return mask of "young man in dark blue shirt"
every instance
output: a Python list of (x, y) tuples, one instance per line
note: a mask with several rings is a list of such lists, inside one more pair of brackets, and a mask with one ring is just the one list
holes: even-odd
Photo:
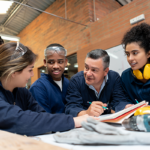
[(64, 48), (64, 47), (59, 44), (51, 44), (45, 49), (45, 53), (44, 66), (47, 68), (48, 74), (41, 74), (41, 76), (38, 80), (33, 83), (30, 89), (30, 91), (36, 100), (47, 112), (52, 113), (64, 113), (65, 107), (65, 98), (69, 82), (69, 80), (68, 79), (64, 77), (63, 73), (64, 73), (65, 66), (67, 65), (67, 60), (66, 58), (67, 52)]
[(111, 112), (111, 110), (118, 111), (124, 109), (125, 105), (128, 103), (125, 98), (122, 87), (121, 88), (120, 78), (119, 74), (117, 72), (109, 70), (109, 66), (110, 58), (106, 51), (100, 49), (96, 49), (88, 53), (85, 60), (85, 64), (84, 73), (83, 71), (79, 72), (71, 78), (68, 88), (66, 99), (67, 102), (65, 110), (66, 114), (71, 114), (74, 116), (81, 116), (85, 114), (87, 114), (93, 116), (98, 116), (102, 114), (112, 113)]

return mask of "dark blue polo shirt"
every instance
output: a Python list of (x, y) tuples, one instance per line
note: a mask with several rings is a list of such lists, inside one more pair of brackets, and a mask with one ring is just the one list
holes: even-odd
[(40, 106), (38, 104), (34, 99), (31, 94), (27, 89), (23, 88), (15, 88), (13, 92), (4, 89), (0, 81), (0, 130), (4, 130), (10, 132), (24, 135), (33, 136), (43, 134), (50, 131), (55, 132), (60, 131), (64, 131), (75, 128), (74, 127), (74, 121), (72, 116), (71, 115), (59, 114), (52, 114), (45, 112), (43, 108)]
[(91, 89), (89, 87), (85, 82), (83, 71), (79, 72), (72, 77), (69, 84), (67, 93), (66, 98), (67, 103), (66, 106), (65, 113), (73, 115), (74, 117), (77, 116), (80, 111), (86, 110), (88, 109), (90, 105), (88, 102), (96, 101), (100, 101), (104, 103), (107, 103), (108, 110), (106, 110), (105, 109), (104, 114), (109, 114), (111, 109), (116, 111), (116, 112), (121, 110), (125, 108), (126, 104), (128, 104), (121, 85), (121, 80), (119, 75), (117, 72), (110, 70), (108, 73), (108, 79), (98, 99), (97, 96), (96, 98), (95, 92)]
[(41, 74), (41, 77), (32, 84), (29, 90), (34, 98), (39, 104), (41, 106), (48, 112), (51, 113), (64, 113), (65, 111), (65, 99), (67, 91), (68, 86), (69, 84), (69, 80), (62, 75), (62, 92), (59, 86), (55, 83), (50, 75), (46, 74)]

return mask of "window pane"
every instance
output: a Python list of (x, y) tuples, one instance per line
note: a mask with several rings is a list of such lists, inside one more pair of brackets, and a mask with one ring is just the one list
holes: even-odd
[(78, 72), (77, 56), (77, 54), (72, 54), (74, 55), (67, 56), (68, 62), (68, 64), (66, 68), (64, 69), (66, 69), (64, 73), (65, 77), (69, 79), (75, 74)]
[(45, 66), (41, 66), (43, 67), (38, 68), (38, 78), (42, 77), (41, 76), (41, 73), (43, 73), (47, 74), (47, 70)]

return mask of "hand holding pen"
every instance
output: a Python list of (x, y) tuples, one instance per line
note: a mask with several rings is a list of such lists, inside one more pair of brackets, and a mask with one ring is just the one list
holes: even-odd
[[(107, 109), (109, 108), (102, 106), (102, 108)], [(87, 103), (91, 104), (93, 103), (88, 101)]]
[(104, 110), (108, 108), (106, 106), (108, 105), (106, 104), (105, 104), (99, 101), (92, 101), (94, 102), (89, 102), (87, 103), (91, 104), (87, 110), (86, 111), (87, 114), (91, 116), (96, 116), (97, 117), (101, 115), (104, 111)]

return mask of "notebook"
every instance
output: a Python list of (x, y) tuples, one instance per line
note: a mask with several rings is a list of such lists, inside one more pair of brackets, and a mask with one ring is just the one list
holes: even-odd
[(116, 113), (108, 115), (105, 117), (103, 117), (99, 116), (101, 122), (105, 122), (114, 123), (120, 124), (124, 121), (123, 120), (128, 118), (132, 115), (134, 114), (134, 113), (138, 108), (146, 106), (148, 103), (145, 101), (143, 101), (139, 103), (134, 105), (135, 106), (132, 106), (128, 108), (122, 110)]

